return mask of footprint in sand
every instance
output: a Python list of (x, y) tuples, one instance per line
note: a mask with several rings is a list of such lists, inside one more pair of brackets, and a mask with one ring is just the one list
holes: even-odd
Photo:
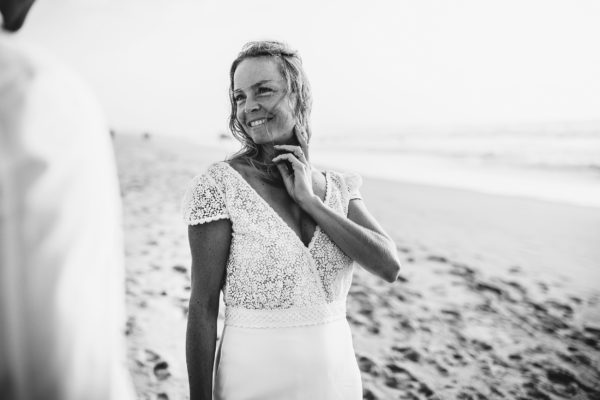
[(157, 361), (160, 360), (160, 356), (155, 352), (149, 349), (145, 349), (146, 361), (151, 362)]
[(171, 375), (168, 363), (165, 361), (161, 361), (157, 363), (156, 363), (153, 369), (154, 374), (158, 380), (164, 380), (168, 379)]
[(442, 263), (448, 263), (449, 261), (446, 257), (442, 256), (434, 255), (430, 255), (426, 257), (427, 260)]
[(126, 323), (125, 334), (127, 336), (131, 335), (136, 325), (136, 320), (134, 316), (129, 316)]
[(418, 363), (420, 360), (421, 356), (418, 351), (411, 347), (404, 347), (392, 346), (392, 351), (402, 354), (402, 357), (413, 362)]
[(466, 265), (467, 264), (457, 263), (452, 263), (453, 270), (449, 272), (450, 274), (462, 277), (466, 279), (472, 279), (476, 275), (476, 271), (472, 268)]
[(363, 391), (363, 400), (378, 400), (383, 398), (381, 396), (374, 393), (373, 389), (369, 388), (364, 388)]
[(512, 274), (520, 274), (522, 272), (522, 268), (519, 266), (512, 266), (511, 268), (510, 266), (509, 272)]
[(479, 282), (475, 282), (474, 289), (475, 290), (479, 292), (485, 293), (486, 292), (492, 293), (497, 296), (503, 296), (504, 294), (504, 290), (497, 285), (490, 283), (491, 282), (477, 281)]
[(370, 358), (366, 356), (357, 355), (357, 359), (360, 371), (361, 371), (374, 377), (379, 377), (382, 373), (381, 368)]
[(385, 385), (391, 388), (398, 389), (409, 389), (418, 393), (418, 394), (427, 398), (432, 398), (435, 394), (433, 390), (425, 383), (416, 377), (406, 369), (395, 364), (386, 364), (386, 372)]
[(175, 265), (174, 267), (173, 265), (173, 270), (180, 273), (187, 273), (187, 268), (183, 266), (179, 265)]
[(397, 251), (404, 253), (411, 253), (412, 250), (409, 248), (397, 245), (396, 247)]

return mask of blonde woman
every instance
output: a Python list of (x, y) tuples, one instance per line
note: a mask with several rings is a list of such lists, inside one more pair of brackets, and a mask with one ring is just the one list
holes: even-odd
[[(362, 386), (346, 315), (346, 297), (351, 284), (354, 261), (389, 282), (395, 281), (399, 270), (399, 262), (394, 243), (368, 211), (359, 192), (361, 181), (359, 175), (317, 170), (309, 161), (311, 92), (299, 55), (280, 42), (253, 42), (246, 45), (233, 63), (230, 71), (231, 131), (242, 144), (242, 149), (229, 160), (211, 165), (205, 173), (194, 178), (184, 198), (183, 211), (188, 228), (192, 260), (192, 284), (187, 335), (187, 358), (191, 399), (241, 400), (245, 399), (280, 400), (284, 399), (341, 400), (362, 399)], [(216, 327), (220, 290), (225, 302), (225, 326), (215, 361)]]

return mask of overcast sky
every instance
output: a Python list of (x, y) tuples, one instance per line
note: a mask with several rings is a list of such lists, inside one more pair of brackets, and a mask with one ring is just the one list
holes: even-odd
[(225, 130), (228, 113), (228, 69), (244, 42), (260, 39), (281, 39), (300, 51), (314, 91), (313, 128), (322, 134), (345, 132), (390, 132), (408, 126), (600, 120), (600, 3), (593, 0), (488, 1), (480, 0), (446, 1), (416, 0), (358, 1), (174, 0), (38, 0), (20, 36), (49, 49), (85, 77), (95, 90), (114, 129), (143, 130), (167, 134), (213, 136)]

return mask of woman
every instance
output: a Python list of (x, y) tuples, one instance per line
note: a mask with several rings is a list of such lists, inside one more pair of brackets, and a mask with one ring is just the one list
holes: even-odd
[[(362, 399), (362, 387), (345, 312), (346, 297), (351, 283), (353, 260), (389, 282), (396, 281), (399, 263), (394, 243), (369, 213), (359, 194), (359, 176), (318, 170), (309, 163), (311, 94), (299, 56), (283, 44), (276, 42), (254, 42), (246, 45), (232, 65), (230, 73), (231, 130), (244, 146), (232, 159), (211, 165), (206, 172), (193, 180), (184, 200), (184, 217), (188, 225), (192, 260), (192, 284), (187, 335), (187, 358), (191, 399), (278, 399)], [(224, 291), (225, 325), (215, 363), (216, 325), (220, 290)]]

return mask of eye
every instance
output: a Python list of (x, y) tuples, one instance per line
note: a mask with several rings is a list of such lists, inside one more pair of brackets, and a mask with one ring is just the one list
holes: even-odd
[(245, 96), (241, 94), (235, 94), (233, 98), (236, 103), (239, 103), (245, 99)]
[(268, 96), (275, 92), (274, 91), (274, 90), (268, 87), (259, 87), (257, 90), (257, 94), (263, 96)]

